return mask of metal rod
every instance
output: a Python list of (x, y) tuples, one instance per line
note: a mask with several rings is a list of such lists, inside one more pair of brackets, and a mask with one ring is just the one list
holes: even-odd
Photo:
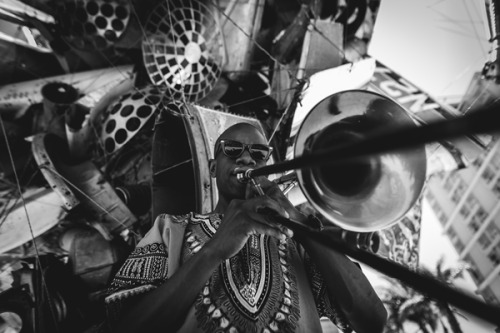
[(384, 128), (361, 140), (339, 145), (332, 148), (319, 150), (310, 154), (297, 157), (288, 161), (284, 161), (249, 171), (245, 176), (254, 177), (280, 173), (290, 170), (314, 167), (321, 165), (340, 163), (360, 157), (401, 149), (408, 149), (423, 144), (450, 139), (470, 134), (488, 133), (500, 130), (500, 105), (496, 103), (490, 106), (450, 120), (444, 120), (417, 127), (409, 126), (394, 128)]
[(380, 272), (397, 279), (403, 282), (412, 288), (433, 299), (444, 301), (493, 324), (500, 325), (500, 307), (488, 304), (461, 291), (453, 288), (431, 276), (425, 275), (412, 270), (402, 265), (379, 256), (375, 254), (349, 245), (345, 242), (340, 241), (321, 232), (313, 231), (299, 223), (287, 224), (287, 219), (278, 217), (278, 222), (291, 228), (295, 233), (294, 237), (299, 241), (304, 238), (309, 238), (348, 256), (371, 267)]
[[(330, 149), (324, 149), (286, 161), (256, 169), (246, 171), (244, 177), (248, 179), (255, 177), (285, 172), (289, 170), (316, 167), (320, 165), (345, 162), (352, 159), (394, 150), (407, 149), (424, 144), (454, 138), (465, 135), (494, 132), (500, 130), (500, 110), (498, 103), (451, 120), (445, 120), (418, 127), (385, 128), (361, 140), (340, 145)], [(368, 252), (360, 250), (334, 240), (322, 233), (314, 232), (298, 224), (287, 222), (292, 229), (297, 230), (296, 237), (310, 237), (319, 242), (370, 266), (384, 274), (396, 278), (429, 297), (447, 302), (493, 324), (500, 325), (500, 307), (489, 305), (441, 282), (435, 278), (414, 272), (401, 265)], [(286, 225), (287, 219), (277, 221)]]
[(313, 236), (311, 232), (308, 232), (310, 237), (334, 249), (370, 266), (378, 271), (401, 281), (416, 290), (431, 298), (449, 303), (493, 324), (500, 325), (500, 307), (487, 304), (480, 300), (451, 287), (433, 277), (425, 275), (412, 271), (404, 266), (383, 258), (372, 253), (348, 246), (339, 242), (330, 240), (327, 235), (317, 234)]

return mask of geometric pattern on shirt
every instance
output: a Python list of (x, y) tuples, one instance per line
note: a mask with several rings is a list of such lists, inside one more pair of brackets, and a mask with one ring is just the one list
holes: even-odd
[(182, 262), (184, 262), (189, 259), (192, 255), (196, 253), (203, 247), (205, 243), (209, 241), (215, 233), (220, 223), (221, 218), (219, 214), (199, 214), (193, 213), (186, 218), (188, 222), (184, 232), (184, 241), (181, 254)]
[(113, 280), (109, 289), (109, 293), (113, 293), (126, 288), (132, 288), (136, 286), (147, 284), (158, 286), (162, 284), (166, 279), (168, 271), (168, 258), (166, 245), (162, 243), (151, 243), (144, 246), (135, 248), (120, 269)]
[[(281, 242), (274, 238), (263, 235), (255, 235), (250, 237), (244, 248), (235, 256), (222, 262), (219, 268), (213, 274), (201, 292), (195, 303), (196, 314), (199, 326), (206, 332), (220, 331), (227, 332), (293, 332), (296, 328), (300, 316), (299, 299), (294, 269), (289, 263), (290, 252), (288, 248), (291, 242), (285, 241)], [(214, 224), (219, 224), (213, 217), (206, 222), (205, 228), (200, 229), (207, 233)]]
[(349, 333), (353, 331), (348, 321), (344, 314), (340, 311), (340, 307), (338, 306), (336, 301), (331, 299), (328, 294), (324, 278), (317, 266), (306, 253), (304, 260), (306, 270), (309, 274), (311, 282), (311, 287), (318, 311), (320, 317), (328, 317), (343, 333)]

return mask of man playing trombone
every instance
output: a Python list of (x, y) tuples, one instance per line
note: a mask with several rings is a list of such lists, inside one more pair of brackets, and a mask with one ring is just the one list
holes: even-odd
[(227, 129), (216, 141), (214, 159), (210, 161), (210, 175), (216, 178), (219, 199), (214, 211), (207, 214), (192, 213), (180, 216), (160, 215), (147, 235), (143, 238), (116, 275), (106, 299), (111, 326), (119, 332), (321, 332), (320, 316), (328, 316), (342, 331), (371, 332), (382, 332), (387, 316), (385, 308), (360, 268), (343, 255), (296, 233), (276, 221), (286, 219), (301, 221), (307, 220), (287, 199), (276, 184), (262, 177), (256, 179), (265, 195), (260, 194), (254, 185), (240, 180), (237, 175), (246, 170), (264, 166), (269, 158), (272, 150), (261, 131), (248, 123), (239, 123)]

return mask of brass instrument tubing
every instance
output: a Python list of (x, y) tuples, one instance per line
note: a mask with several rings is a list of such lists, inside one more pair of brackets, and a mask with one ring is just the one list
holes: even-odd
[(252, 177), (263, 176), (278, 173), (282, 173), (289, 170), (315, 167), (320, 165), (341, 163), (361, 157), (399, 149), (406, 149), (419, 145), (453, 138), (465, 135), (492, 132), (500, 130), (500, 121), (499, 102), (462, 116), (449, 120), (438, 121), (424, 126), (416, 127), (402, 127), (389, 129), (385, 128), (364, 139), (344, 144), (328, 149), (324, 149), (289, 160), (245, 172), (245, 177)]
[[(500, 120), (499, 103), (495, 103), (484, 108), (450, 120), (444, 120), (423, 126), (410, 128), (402, 127), (382, 130), (362, 140), (345, 144), (329, 149), (324, 149), (290, 160), (252, 170), (247, 170), (244, 176), (246, 180), (259, 176), (265, 176), (290, 170), (313, 167), (330, 163), (340, 163), (364, 156), (394, 150), (410, 148), (414, 146), (466, 135), (492, 132), (500, 130)], [(324, 234), (310, 230), (303, 225), (288, 222), (288, 226), (294, 230), (296, 238), (305, 237), (311, 237), (315, 240), (370, 266), (384, 274), (396, 278), (429, 297), (447, 302), (493, 324), (500, 325), (500, 307), (487, 304), (447, 285), (431, 277), (412, 271), (401, 265), (378, 256), (369, 252), (360, 250), (334, 240)], [(287, 225), (286, 219), (280, 219), (280, 223)]]

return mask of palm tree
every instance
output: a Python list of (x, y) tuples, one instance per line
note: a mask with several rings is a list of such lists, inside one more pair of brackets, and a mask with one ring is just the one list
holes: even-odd
[[(435, 301), (428, 297), (419, 293), (402, 283), (398, 280), (386, 277), (390, 284), (389, 287), (382, 287), (381, 298), (388, 310), (389, 315), (385, 333), (395, 333), (404, 332), (403, 326), (405, 322), (412, 322), (416, 324), (423, 333), (434, 332), (439, 324), (445, 333), (449, 332), (448, 328), (442, 320), (442, 318), (446, 318), (450, 329), (454, 333), (463, 333), (460, 325), (455, 315), (455, 311), (451, 309), (448, 303), (439, 300)], [(443, 269), (443, 265), (444, 259), (442, 258), (436, 263), (436, 278), (441, 281), (447, 284), (451, 284), (456, 279), (462, 277), (464, 271), (466, 268), (465, 264), (458, 268), (449, 268)], [(424, 268), (420, 270), (422, 274), (433, 275), (428, 269)]]
[(417, 325), (423, 333), (434, 332), (438, 326), (440, 315), (439, 310), (431, 299), (418, 293), (413, 289), (395, 279), (387, 278), (390, 283), (390, 287), (384, 288), (382, 294), (381, 298), (388, 310), (389, 315), (385, 331), (385, 333), (396, 333), (405, 332), (404, 325), (407, 322), (411, 322)]
[[(450, 285), (458, 278), (462, 278), (464, 272), (467, 267), (466, 265), (462, 265), (457, 268), (449, 268), (443, 269), (444, 258), (442, 256), (436, 264), (436, 277), (441, 281), (449, 285)], [(463, 333), (460, 324), (457, 319), (455, 315), (456, 312), (450, 308), (449, 304), (443, 301), (437, 301), (436, 304), (441, 312), (442, 316), (446, 317), (450, 327), (453, 333)]]

